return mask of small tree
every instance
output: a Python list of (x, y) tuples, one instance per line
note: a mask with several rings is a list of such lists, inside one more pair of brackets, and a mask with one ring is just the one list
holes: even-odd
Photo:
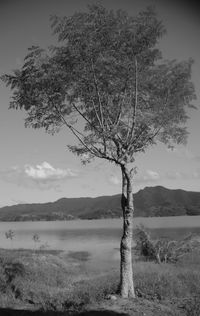
[(135, 297), (133, 282), (131, 253), (133, 210), (134, 212), (132, 182), (136, 170), (134, 164), (136, 155), (160, 141), (171, 147), (173, 143), (185, 143), (187, 135), (185, 124), (188, 118), (186, 111), (195, 97), (194, 88), (191, 82), (191, 72), (192, 60), (180, 62), (174, 61), (162, 61), (161, 53), (157, 47), (158, 40), (165, 32), (165, 28), (158, 19), (153, 9), (149, 8), (135, 17), (130, 16), (120, 9), (116, 12), (107, 10), (100, 5), (90, 5), (87, 12), (76, 13), (72, 16), (60, 18), (56, 16), (51, 17), (53, 31), (58, 37), (59, 45), (51, 48), (47, 51), (35, 46), (30, 48), (21, 69), (17, 70), (11, 75), (4, 75), (2, 78), (13, 91), (13, 97), (9, 108), (18, 109), (24, 109), (27, 114), (24, 125), (36, 128), (43, 128), (48, 132), (55, 133), (65, 126), (79, 142), (68, 146), (71, 151), (81, 157), (83, 164), (96, 157), (101, 158), (114, 163), (121, 168), (122, 176), (122, 195), (121, 202), (123, 213), (123, 234), (121, 242), (121, 273), (120, 292), (123, 297)]
[(151, 239), (150, 235), (147, 231), (144, 226), (141, 225), (140, 227), (137, 227), (134, 233), (134, 239), (136, 244), (134, 248), (135, 252), (140, 256), (138, 257), (142, 256), (142, 257), (147, 259), (148, 260), (155, 260), (156, 256), (155, 249), (153, 242)]
[(32, 235), (34, 236), (32, 238), (35, 244), (35, 251), (37, 247), (37, 243), (40, 243), (40, 238), (38, 234), (36, 233)]
[(8, 240), (9, 238), (11, 242), (11, 246), (12, 248), (12, 243), (15, 235), (14, 232), (15, 231), (12, 231), (11, 229), (5, 232), (5, 236)]

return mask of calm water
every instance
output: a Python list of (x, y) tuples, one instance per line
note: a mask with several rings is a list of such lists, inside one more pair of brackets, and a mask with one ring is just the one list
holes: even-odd
[[(120, 239), (122, 232), (122, 219), (104, 219), (102, 220), (88, 220), (66, 221), (44, 222), (0, 222), (0, 248), (38, 248), (43, 245), (49, 249), (58, 249), (66, 251), (87, 251), (91, 253), (91, 258), (104, 260), (106, 262), (114, 259), (118, 260), (119, 256), (119, 249)], [(181, 236), (194, 232), (200, 233), (200, 216), (183, 217), (144, 218), (136, 218), (134, 221), (134, 227), (140, 224), (144, 224), (147, 228), (152, 229), (153, 235), (177, 237), (181, 238)], [(10, 229), (14, 232), (14, 236), (13, 240), (7, 239), (4, 233)], [(39, 242), (34, 242), (33, 237), (34, 234), (38, 234), (39, 238)]]

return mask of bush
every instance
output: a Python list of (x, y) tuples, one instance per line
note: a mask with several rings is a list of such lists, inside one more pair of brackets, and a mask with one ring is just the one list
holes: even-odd
[(19, 261), (15, 259), (11, 258), (5, 258), (7, 257), (3, 258), (0, 258), (0, 292), (5, 294), (6, 293), (12, 292), (15, 297), (17, 297), (18, 296), (17, 289), (15, 285), (16, 278), (20, 278), (24, 277), (25, 273), (25, 268), (23, 264)]
[(165, 263), (170, 262), (174, 263), (178, 261), (181, 257), (188, 253), (191, 253), (199, 247), (199, 243), (192, 240), (192, 236), (187, 237), (181, 241), (178, 241), (166, 239), (162, 239), (152, 240), (149, 233), (147, 231), (144, 226), (141, 226), (136, 229), (135, 234), (135, 238), (136, 242), (135, 251), (141, 258), (159, 263)]
[(2, 266), (1, 264), (0, 267), (0, 293), (5, 293), (7, 288), (7, 282), (5, 272), (3, 267)]
[(134, 239), (136, 243), (135, 249), (136, 253), (137, 254), (141, 257), (150, 260), (155, 260), (156, 256), (154, 244), (153, 243), (148, 232), (147, 231), (144, 227), (145, 226), (139, 226), (141, 227), (137, 227), (136, 231), (134, 233)]

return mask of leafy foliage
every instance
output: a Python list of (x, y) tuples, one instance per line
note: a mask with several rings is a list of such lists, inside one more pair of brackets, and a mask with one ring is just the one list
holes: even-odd
[(140, 225), (137, 229), (135, 233), (136, 246), (135, 249), (136, 253), (150, 261), (154, 261), (158, 263), (165, 263), (170, 262), (174, 263), (178, 261), (181, 257), (189, 253), (191, 254), (194, 250), (199, 249), (200, 243), (194, 239), (192, 235), (186, 237), (182, 240), (178, 240), (160, 239), (155, 240), (151, 239), (150, 235), (144, 227)]
[(13, 91), (13, 98), (9, 107), (16, 109), (24, 109), (27, 114), (25, 125), (35, 128), (43, 128), (52, 133), (59, 131), (63, 126), (67, 127), (80, 142), (76, 145), (68, 145), (71, 151), (81, 156), (83, 161), (87, 162), (96, 157), (107, 159), (118, 164), (133, 162), (137, 152), (143, 151), (149, 146), (160, 140), (170, 146), (174, 143), (185, 143), (187, 135), (185, 124), (188, 117), (186, 111), (188, 107), (192, 107), (192, 101), (195, 97), (194, 87), (191, 81), (191, 72), (192, 60), (180, 62), (174, 61), (162, 61), (162, 55), (157, 45), (159, 40), (165, 33), (165, 28), (151, 7), (134, 17), (129, 16), (126, 12), (120, 10), (116, 12), (107, 10), (100, 5), (90, 5), (87, 12), (76, 13), (72, 16), (60, 18), (56, 16), (51, 16), (52, 28), (54, 33), (58, 38), (59, 45), (46, 51), (37, 46), (32, 46), (24, 60), (24, 65), (20, 70), (16, 70), (12, 75), (5, 75), (1, 77)]

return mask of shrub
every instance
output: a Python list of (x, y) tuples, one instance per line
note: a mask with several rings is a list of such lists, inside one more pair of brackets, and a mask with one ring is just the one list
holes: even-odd
[(170, 262), (174, 263), (178, 261), (181, 257), (188, 253), (191, 253), (198, 248), (200, 244), (192, 240), (192, 236), (187, 237), (181, 241), (178, 241), (166, 239), (162, 239), (152, 240), (149, 233), (147, 231), (144, 226), (141, 226), (136, 229), (135, 234), (135, 238), (136, 242), (135, 251), (137, 255), (138, 253), (140, 257), (144, 258), (147, 260), (154, 261), (158, 263), (166, 262), (164, 263)]
[(16, 294), (15, 280), (19, 277), (22, 278), (25, 274), (25, 268), (23, 264), (15, 259), (11, 258), (5, 258), (0, 258), (0, 292), (5, 293), (11, 291), (15, 294)]
[(153, 243), (147, 230), (145, 230), (144, 226), (140, 226), (139, 228), (138, 226), (134, 234), (135, 236), (136, 245), (135, 248), (136, 253), (140, 255), (139, 256), (149, 260), (155, 260), (156, 257), (154, 244)]

